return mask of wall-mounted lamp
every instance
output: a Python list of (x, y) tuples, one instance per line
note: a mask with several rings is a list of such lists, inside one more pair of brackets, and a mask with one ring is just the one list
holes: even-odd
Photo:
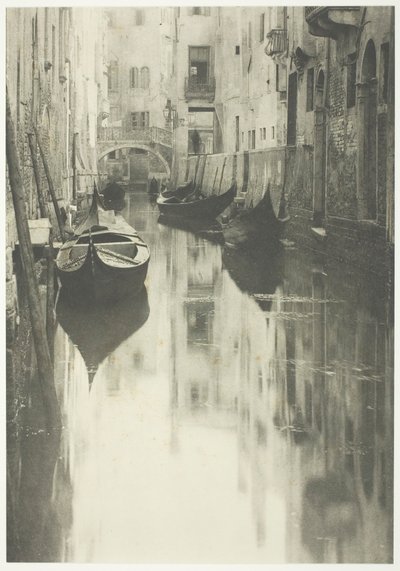
[(163, 114), (166, 122), (168, 123), (172, 123), (174, 129), (177, 125), (178, 118), (178, 114), (176, 108), (176, 107), (171, 105), (171, 100), (168, 99), (167, 102), (166, 106), (163, 110)]

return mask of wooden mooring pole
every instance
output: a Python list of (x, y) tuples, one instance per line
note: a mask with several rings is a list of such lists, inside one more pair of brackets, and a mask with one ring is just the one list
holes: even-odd
[(40, 179), (40, 175), (39, 166), (36, 153), (36, 147), (33, 133), (27, 133), (34, 175), (37, 190), (38, 200), (40, 211), (41, 217), (44, 218), (48, 217), (48, 211), (42, 187)]
[(47, 258), (47, 283), (46, 314), (46, 325), (47, 339), (49, 348), (49, 352), (52, 362), (54, 362), (54, 338), (55, 328), (54, 311), (55, 289), (55, 265), (54, 260), (53, 237), (53, 230), (50, 228), (49, 243), (49, 248)]
[(56, 195), (53, 180), (50, 171), (46, 156), (45, 155), (40, 135), (35, 125), (33, 127), (39, 149), (43, 165), (48, 183), (49, 190), (52, 200), (59, 228), (61, 238), (64, 243), (65, 238), (64, 225), (62, 219), (61, 214)]
[(15, 133), (7, 89), (6, 94), (6, 151), (9, 179), (13, 201), (24, 277), (27, 285), (27, 291), (33, 337), (37, 359), (38, 372), (48, 429), (59, 429), (61, 425), (61, 416), (54, 384), (54, 373), (48, 346), (44, 320), (42, 315), (38, 285), (34, 270), (34, 260), (26, 210), (23, 186), (20, 170)]
[(72, 182), (73, 200), (76, 200), (77, 192), (77, 178), (76, 157), (76, 144), (78, 133), (74, 133), (73, 135), (72, 156), (72, 165), (73, 175)]

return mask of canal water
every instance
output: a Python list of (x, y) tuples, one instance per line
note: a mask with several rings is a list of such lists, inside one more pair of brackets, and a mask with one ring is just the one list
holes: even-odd
[(16, 473), (9, 500), (9, 520), (15, 525), (9, 553), (18, 561), (54, 561), (88, 563), (383, 563), (392, 561), (393, 443), (393, 324), (384, 291), (353, 269), (333, 265), (289, 246), (278, 254), (242, 256), (195, 234), (160, 224), (157, 209), (144, 192), (129, 193), (123, 214), (150, 246), (151, 258), (145, 292), (138, 298), (94, 314), (89, 309), (67, 310), (60, 298), (55, 343), (55, 373), (64, 426), (60, 439), (46, 432), (40, 406), (40, 395), (34, 375), (21, 429), (11, 463)]

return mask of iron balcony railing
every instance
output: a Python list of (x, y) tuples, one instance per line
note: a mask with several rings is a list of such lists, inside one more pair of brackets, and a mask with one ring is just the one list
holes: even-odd
[(103, 127), (99, 132), (99, 140), (104, 141), (129, 141), (144, 144), (161, 144), (165, 146), (172, 147), (172, 132), (162, 128), (153, 126), (154, 127), (148, 127), (128, 128), (119, 126), (117, 127)]
[(211, 77), (206, 81), (201, 81), (196, 76), (185, 77), (185, 98), (200, 98), (213, 99), (215, 95), (215, 78)]
[(313, 18), (315, 13), (321, 9), (323, 7), (306, 7), (304, 8), (305, 14), (305, 19), (308, 20)]
[(267, 35), (268, 42), (265, 49), (265, 53), (269, 56), (286, 53), (287, 49), (288, 41), (287, 29), (272, 29)]

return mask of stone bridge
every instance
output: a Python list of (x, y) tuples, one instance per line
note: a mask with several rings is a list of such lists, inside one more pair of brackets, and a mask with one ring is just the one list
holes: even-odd
[(135, 128), (128, 130), (121, 127), (105, 127), (100, 130), (97, 142), (97, 150), (98, 160), (100, 160), (113, 151), (124, 148), (135, 148), (147, 151), (156, 155), (164, 166), (168, 176), (170, 177), (172, 160), (173, 132), (158, 127), (140, 128)]

